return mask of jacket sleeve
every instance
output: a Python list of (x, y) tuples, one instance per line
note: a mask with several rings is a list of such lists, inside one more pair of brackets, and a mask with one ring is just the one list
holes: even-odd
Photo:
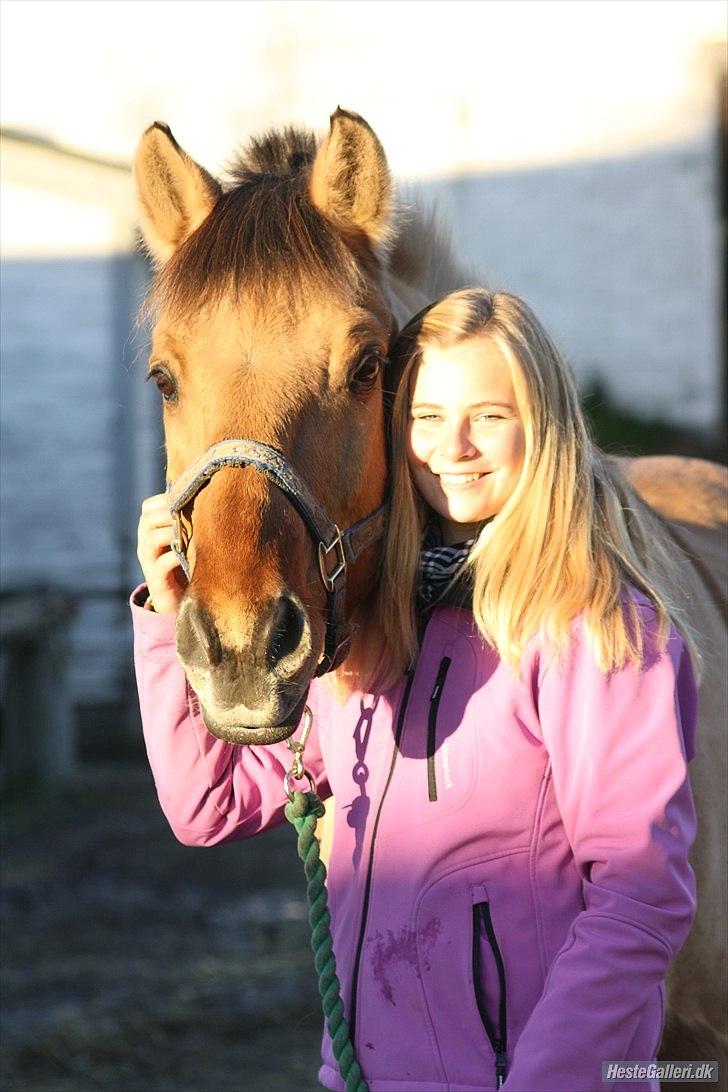
[(519, 1039), (504, 1088), (510, 1092), (532, 1089), (587, 1092), (602, 1089), (601, 1061), (630, 1059), (630, 1047), (647, 1004), (654, 1003), (669, 966), (688, 935), (696, 907), (694, 876), (687, 857), (697, 828), (686, 763), (693, 757), (697, 702), (695, 682), (685, 645), (674, 629), (664, 651), (658, 649), (654, 611), (640, 606), (646, 654), (642, 670), (629, 666), (605, 676), (599, 671), (580, 623), (575, 631), (567, 663), (545, 669), (539, 691), (539, 719), (549, 756), (556, 802), (582, 879), (584, 910), (577, 915), (564, 945), (553, 961), (541, 996)]
[[(291, 766), (292, 756), (284, 741), (270, 746), (238, 746), (218, 739), (207, 731), (195, 696), (175, 655), (175, 616), (157, 614), (142, 607), (144, 587), (133, 592), (131, 603), (134, 632), (134, 657), (144, 739), (162, 810), (179, 842), (193, 846), (204, 846), (245, 838), (281, 822), (286, 801), (283, 785), (284, 774)], [(311, 774), (322, 797), (330, 795), (319, 748), (317, 707), (305, 754), (305, 766)], [(316, 703), (315, 683), (310, 698)]]

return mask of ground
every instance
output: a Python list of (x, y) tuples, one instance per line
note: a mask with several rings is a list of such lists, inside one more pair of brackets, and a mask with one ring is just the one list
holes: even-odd
[(321, 1018), (306, 917), (305, 882), (295, 847), (295, 834), (288, 825), (250, 841), (208, 849), (185, 848), (175, 841), (158, 807), (150, 773), (138, 764), (88, 769), (68, 790), (50, 797), (30, 794), (11, 802), (5, 822), (2, 895), (2, 1092), (162, 1092), (304, 1092), (320, 1088), (317, 1079)]

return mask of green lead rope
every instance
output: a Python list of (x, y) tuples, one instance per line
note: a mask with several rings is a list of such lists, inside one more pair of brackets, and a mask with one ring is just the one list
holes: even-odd
[(345, 1018), (330, 929), (330, 915), (327, 907), (326, 870), (320, 858), (320, 846), (315, 834), (317, 820), (323, 816), (325, 809), (316, 793), (298, 791), (292, 792), (291, 801), (285, 808), (286, 817), (296, 829), (298, 854), (303, 862), (307, 882), (307, 897), (309, 908), (309, 921), (312, 932), (311, 942), (324, 1014), (334, 1053), (347, 1092), (369, 1092), (356, 1058)]

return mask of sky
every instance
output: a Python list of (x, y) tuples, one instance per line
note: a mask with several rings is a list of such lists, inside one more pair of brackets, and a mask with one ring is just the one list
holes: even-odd
[(423, 177), (625, 153), (689, 139), (706, 120), (704, 96), (714, 91), (712, 80), (695, 77), (715, 63), (727, 28), (724, 0), (316, 0), (4, 0), (0, 9), (0, 119), (5, 126), (28, 130), (95, 153), (129, 160), (142, 130), (155, 118), (169, 122), (181, 143), (208, 168), (219, 172), (248, 134), (281, 123), (302, 123), (322, 131), (337, 104), (365, 115), (381, 137), (396, 175)]

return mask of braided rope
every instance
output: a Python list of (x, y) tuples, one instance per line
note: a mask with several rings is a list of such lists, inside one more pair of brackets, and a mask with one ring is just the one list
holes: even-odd
[(298, 832), (297, 848), (308, 881), (307, 894), (312, 935), (311, 942), (324, 1014), (335, 1057), (348, 1092), (369, 1092), (355, 1057), (343, 1008), (330, 929), (330, 916), (327, 905), (326, 870), (320, 858), (320, 846), (315, 834), (316, 821), (324, 814), (324, 807), (316, 793), (296, 791), (292, 795), (291, 802), (285, 807), (285, 816)]

